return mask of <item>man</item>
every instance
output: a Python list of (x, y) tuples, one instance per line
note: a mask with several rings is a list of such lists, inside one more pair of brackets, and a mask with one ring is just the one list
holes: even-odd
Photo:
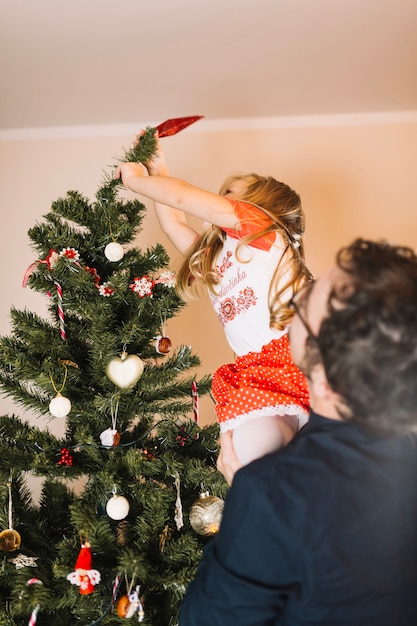
[[(312, 411), (309, 422), (287, 446), (239, 470), (234, 476), (218, 535), (207, 547), (196, 577), (187, 590), (180, 618), (180, 626), (417, 626), (417, 256), (409, 249), (359, 239), (339, 253), (336, 267), (297, 294), (293, 304), (296, 313), (289, 332), (293, 357), (308, 379)], [(229, 448), (229, 462), (220, 468), (231, 482), (237, 462)]]

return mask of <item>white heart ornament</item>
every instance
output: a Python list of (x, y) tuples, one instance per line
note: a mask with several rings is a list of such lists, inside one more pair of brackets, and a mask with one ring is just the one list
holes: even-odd
[(138, 381), (142, 374), (144, 369), (143, 361), (136, 355), (127, 355), (124, 352), (121, 357), (115, 357), (109, 361), (106, 370), (106, 374), (111, 381), (120, 388), (128, 388), (133, 386)]

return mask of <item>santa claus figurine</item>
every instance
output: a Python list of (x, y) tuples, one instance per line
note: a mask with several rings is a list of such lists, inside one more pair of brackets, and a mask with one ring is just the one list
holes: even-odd
[(67, 575), (67, 578), (71, 584), (74, 584), (80, 587), (80, 594), (86, 595), (92, 593), (94, 590), (94, 586), (100, 582), (101, 576), (99, 571), (92, 569), (92, 555), (89, 542), (85, 542), (81, 547), (75, 566), (75, 571)]

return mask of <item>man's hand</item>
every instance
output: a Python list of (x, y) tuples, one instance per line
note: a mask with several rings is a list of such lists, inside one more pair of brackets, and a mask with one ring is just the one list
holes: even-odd
[(229, 485), (231, 485), (233, 480), (234, 475), (242, 466), (235, 452), (233, 445), (233, 431), (227, 431), (220, 434), (220, 452), (217, 461), (217, 469), (222, 473)]

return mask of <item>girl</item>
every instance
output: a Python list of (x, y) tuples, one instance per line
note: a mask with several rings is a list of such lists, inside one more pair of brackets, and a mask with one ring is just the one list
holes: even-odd
[[(234, 469), (288, 443), (308, 418), (308, 393), (304, 376), (292, 362), (287, 336), (287, 328), (293, 314), (288, 304), (293, 295), (311, 276), (305, 264), (302, 237), (304, 230), (304, 218), (299, 196), (288, 186), (272, 178), (252, 174), (229, 177), (216, 195), (169, 176), (163, 152), (158, 141), (156, 154), (145, 164), (124, 162), (117, 167), (116, 175), (128, 189), (153, 200), (162, 230), (185, 257), (177, 276), (178, 289), (188, 294), (197, 281), (207, 285), (213, 305), (224, 328), (227, 340), (237, 356), (235, 363), (223, 365), (213, 375), (212, 390), (216, 403), (215, 409), (222, 437), (231, 436), (237, 457)], [(199, 218), (210, 225), (199, 235), (186, 222), (186, 214)]]

